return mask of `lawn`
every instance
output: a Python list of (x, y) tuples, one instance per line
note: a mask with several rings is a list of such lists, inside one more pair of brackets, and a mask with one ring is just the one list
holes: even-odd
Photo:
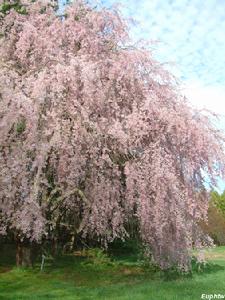
[(36, 264), (35, 268), (31, 270), (27, 269), (19, 269), (12, 266), (10, 262), (0, 258), (0, 299), (5, 300), (15, 300), (19, 299), (24, 300), (33, 299), (43, 300), (47, 299), (76, 300), (80, 299), (85, 300), (118, 299), (129, 300), (190, 300), (201, 299), (201, 294), (225, 294), (225, 247), (219, 247), (207, 252), (209, 263), (205, 269), (199, 272), (194, 272), (192, 276), (186, 277), (166, 276), (158, 271), (153, 269), (149, 269), (143, 266), (132, 256), (125, 256), (117, 257), (114, 263), (106, 262), (102, 263), (83, 256), (78, 253), (62, 257), (54, 261), (48, 260), (42, 272), (40, 272), (40, 264)]

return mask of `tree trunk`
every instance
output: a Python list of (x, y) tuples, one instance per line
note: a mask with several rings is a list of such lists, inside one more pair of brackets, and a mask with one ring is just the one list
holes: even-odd
[(57, 236), (54, 236), (52, 242), (52, 256), (55, 257), (59, 254), (59, 245)]
[(74, 232), (71, 238), (70, 251), (71, 253), (73, 251), (75, 243), (76, 233), (77, 232)]
[(30, 244), (28, 243), (24, 243), (20, 241), (17, 241), (16, 250), (16, 263), (17, 267), (31, 267), (33, 266), (32, 259), (32, 249)]
[(16, 263), (17, 267), (21, 266), (22, 264), (22, 247), (20, 242), (17, 242), (16, 247)]

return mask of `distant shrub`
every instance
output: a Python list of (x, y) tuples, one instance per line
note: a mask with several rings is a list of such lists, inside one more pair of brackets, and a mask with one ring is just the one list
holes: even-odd
[(225, 191), (221, 194), (220, 194), (216, 191), (212, 191), (211, 194), (211, 199), (212, 201), (221, 213), (222, 213), (224, 217), (225, 219)]
[(82, 251), (82, 255), (87, 257), (87, 262), (85, 263), (97, 266), (101, 266), (112, 265), (114, 264), (110, 257), (109, 257), (107, 253), (103, 252), (105, 251), (99, 248), (91, 248), (89, 249), (85, 249)]

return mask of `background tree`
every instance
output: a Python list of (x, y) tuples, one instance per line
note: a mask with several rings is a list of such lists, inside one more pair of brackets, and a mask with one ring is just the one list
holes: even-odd
[(190, 265), (190, 251), (193, 245), (201, 246), (209, 242), (198, 226), (199, 221), (207, 216), (208, 192), (202, 191), (205, 173), (214, 185), (218, 176), (224, 173), (223, 135), (210, 124), (210, 118), (191, 108), (181, 94), (174, 78), (153, 58), (150, 50), (141, 44), (136, 48), (130, 42), (125, 21), (120, 17), (117, 10), (95, 9), (79, 0), (67, 8), (64, 20), (56, 16), (54, 7), (37, 1), (24, 3), (27, 12), (21, 15), (13, 8), (2, 14), (0, 21), (0, 167), (0, 234), (13, 232), (19, 246), (24, 242), (41, 241), (45, 238), (57, 239), (61, 227), (68, 228), (72, 232), (86, 238), (98, 240), (104, 245), (118, 238), (124, 239), (128, 236), (127, 225), (131, 219), (136, 220), (141, 240), (151, 249), (154, 260), (164, 269), (174, 265), (187, 269)]
[(224, 216), (225, 218), (225, 191), (222, 191), (224, 192), (220, 194), (216, 191), (212, 191), (211, 194), (212, 201), (217, 208)]
[(225, 193), (220, 194), (216, 191), (211, 191), (210, 196), (209, 207), (208, 212), (207, 221), (202, 222), (201, 225), (205, 233), (206, 233), (213, 238), (214, 242), (218, 245), (225, 245), (225, 222), (224, 197)]

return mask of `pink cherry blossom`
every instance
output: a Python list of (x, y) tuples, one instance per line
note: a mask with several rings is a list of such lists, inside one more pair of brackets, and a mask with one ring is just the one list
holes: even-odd
[(204, 188), (205, 173), (214, 186), (218, 175), (223, 175), (225, 158), (223, 148), (224, 136), (210, 123), (210, 118), (193, 109), (180, 93), (175, 79), (153, 58), (150, 50), (142, 45), (135, 47), (131, 45), (126, 23), (116, 11), (104, 9), (96, 10), (79, 0), (67, 8), (64, 20), (57, 16), (53, 7), (38, 1), (25, 3), (27, 14), (20, 14), (12, 9), (5, 15), (0, 15), (0, 235), (11, 231), (18, 234), (21, 239), (40, 240), (46, 235), (52, 223), (72, 216), (78, 233), (97, 239), (104, 244), (129, 235), (127, 225), (130, 219), (136, 218), (141, 239), (152, 252), (154, 260), (164, 269), (174, 264), (186, 269), (191, 261), (189, 253), (193, 246), (206, 245), (211, 241), (201, 233), (198, 225), (200, 220), (206, 218), (208, 203), (208, 194)]

